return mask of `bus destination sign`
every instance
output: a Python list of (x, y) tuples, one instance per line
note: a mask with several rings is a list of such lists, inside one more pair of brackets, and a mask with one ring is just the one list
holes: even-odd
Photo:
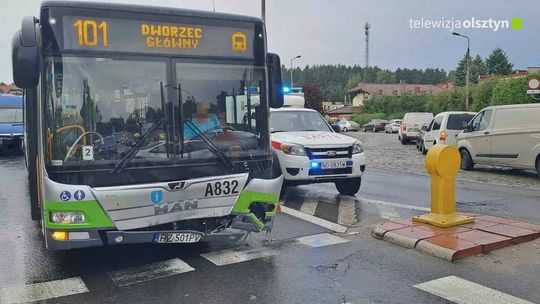
[(120, 19), (110, 19), (72, 16), (63, 16), (63, 22), (64, 50), (77, 50), (113, 52), (179, 55), (211, 56), (226, 57), (253, 58), (253, 49), (254, 29), (209, 26), (205, 25), (180, 24)]

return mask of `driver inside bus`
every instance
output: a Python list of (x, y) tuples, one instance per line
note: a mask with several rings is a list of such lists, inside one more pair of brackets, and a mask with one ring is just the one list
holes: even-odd
[[(191, 120), (193, 123), (201, 132), (206, 133), (212, 131), (221, 133), (222, 130), (220, 121), (217, 115), (212, 113), (209, 113), (210, 109), (210, 102), (199, 102), (196, 106), (197, 112), (193, 116)], [(185, 139), (191, 139), (197, 137), (196, 133), (186, 124), (184, 127), (184, 135)]]

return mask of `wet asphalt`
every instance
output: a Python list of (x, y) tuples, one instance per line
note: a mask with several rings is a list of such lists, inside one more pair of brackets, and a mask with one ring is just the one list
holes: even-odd
[[(447, 262), (374, 239), (370, 236), (368, 223), (382, 221), (376, 214), (362, 213), (358, 223), (343, 234), (334, 233), (324, 228), (284, 214), (278, 216), (273, 233), (266, 235), (254, 235), (248, 240), (249, 247), (227, 243), (160, 246), (138, 245), (51, 252), (45, 250), (39, 225), (30, 220), (24, 163), (23, 157), (0, 157), (0, 291), (12, 287), (77, 277), (83, 280), (89, 292), (47, 300), (43, 303), (451, 303), (445, 300), (412, 287), (416, 284), (443, 277), (453, 275), (535, 302), (540, 302), (538, 283), (540, 279), (540, 243), (536, 241), (496, 251), (490, 254), (452, 263)], [(540, 190), (475, 183), (458, 183), (458, 210), (485, 213), (540, 223)], [(366, 173), (359, 196), (378, 200), (424, 207), (429, 206), (429, 178), (423, 175), (400, 173), (373, 169)], [(193, 271), (121, 287), (114, 284), (108, 272), (162, 261), (178, 258), (193, 267)], [(275, 255), (223, 266), (216, 266), (199, 255), (224, 249), (243, 250), (261, 248), (276, 251)], [(317, 248), (307, 247), (291, 241), (295, 238), (331, 232), (349, 242)], [(334, 185), (324, 184), (315, 186), (302, 186), (295, 190), (301, 192), (304, 199), (314, 196), (335, 197)], [(332, 214), (331, 204), (326, 204), (323, 209)]]

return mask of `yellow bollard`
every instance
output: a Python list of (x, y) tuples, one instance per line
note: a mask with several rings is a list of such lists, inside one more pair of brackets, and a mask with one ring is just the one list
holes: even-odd
[(437, 144), (430, 148), (426, 157), (426, 168), (431, 177), (431, 213), (412, 217), (413, 221), (426, 223), (440, 227), (447, 227), (474, 222), (474, 218), (457, 213), (455, 206), (455, 179), (460, 167), (460, 154), (456, 147), (448, 145)]

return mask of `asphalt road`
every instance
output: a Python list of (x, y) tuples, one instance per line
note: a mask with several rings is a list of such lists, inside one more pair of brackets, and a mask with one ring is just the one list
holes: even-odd
[[(38, 225), (30, 221), (23, 159), (19, 157), (0, 158), (0, 304), (36, 300), (46, 303), (452, 303), (452, 297), (442, 292), (440, 297), (413, 286), (452, 275), (532, 302), (540, 302), (540, 292), (538, 288), (540, 261), (540, 241), (532, 242), (499, 250), (486, 255), (451, 263), (374, 239), (369, 234), (372, 225), (389, 217), (417, 214), (429, 205), (429, 178), (421, 175), (371, 169), (367, 171), (361, 190), (356, 198), (339, 196), (331, 183), (287, 189), (282, 196), (285, 205), (311, 215), (348, 226), (348, 232), (338, 233), (286, 214), (280, 214), (270, 235), (253, 235), (246, 247), (227, 243), (215, 244), (202, 243), (186, 246), (124, 246), (57, 252), (45, 252)], [(460, 182), (458, 186), (458, 209), (466, 211), (487, 213), (540, 223), (540, 191), (514, 187), (505, 187), (480, 183)], [(453, 295), (462, 296), (484, 290), (471, 283)], [(485, 293), (488, 297), (473, 297), (476, 301), (462, 303), (477, 303), (499, 293), (491, 291)]]

